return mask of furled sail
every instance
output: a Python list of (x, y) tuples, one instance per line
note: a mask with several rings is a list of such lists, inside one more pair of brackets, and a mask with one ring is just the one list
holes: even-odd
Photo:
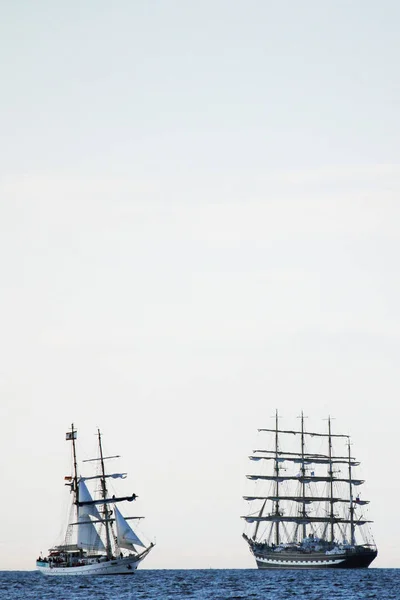
[[(252, 474), (245, 476), (249, 479), (254, 480), (265, 480), (279, 482), (290, 481), (288, 480), (298, 481), (302, 483), (321, 482), (341, 482), (350, 483), (350, 479), (342, 478), (330, 477), (309, 475), (303, 476), (300, 474), (295, 476), (291, 475), (286, 476), (266, 475), (260, 475)], [(351, 484), (355, 486), (361, 485), (365, 481), (361, 480), (351, 479)]]
[(146, 547), (141, 541), (132, 529), (120, 512), (114, 504), (114, 511), (117, 533), (117, 542), (119, 547), (130, 550), (135, 550), (135, 546), (139, 546)]
[[(249, 523), (254, 523), (262, 521), (265, 522), (284, 522), (300, 524), (305, 523), (307, 524), (312, 523), (328, 523), (332, 522), (338, 524), (340, 523), (347, 524), (353, 523), (350, 519), (335, 517), (332, 520), (330, 517), (296, 516), (269, 515), (263, 516), (254, 516), (251, 515), (242, 517)], [(354, 521), (354, 526), (355, 525), (361, 526), (372, 521), (364, 520), (360, 520)]]
[[(278, 502), (282, 500), (288, 500), (300, 503), (325, 502), (336, 502), (351, 503), (352, 500), (333, 497), (319, 496), (283, 496), (244, 496), (243, 498), (248, 501), (259, 500), (271, 500), (275, 502)], [(356, 504), (361, 504), (361, 502), (368, 503), (367, 501), (362, 501), (358, 500)]]
[(98, 475), (86, 477), (81, 477), (81, 481), (82, 479), (84, 481), (105, 478), (103, 479), (111, 478), (115, 479), (119, 478), (124, 479), (127, 477), (127, 473), (112, 473), (110, 474)]
[[(333, 464), (349, 464), (349, 461), (344, 458), (342, 459), (331, 459), (328, 457), (324, 458), (304, 457), (297, 458), (286, 456), (255, 456), (253, 455), (248, 458), (253, 461), (268, 460), (279, 462), (292, 462), (298, 464), (303, 464), (307, 465), (316, 464), (326, 465)], [(351, 466), (359, 466), (360, 462), (352, 461), (350, 463)]]

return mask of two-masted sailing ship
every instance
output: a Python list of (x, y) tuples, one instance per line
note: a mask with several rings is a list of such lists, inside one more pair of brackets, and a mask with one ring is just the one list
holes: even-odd
[(249, 510), (244, 518), (247, 530), (243, 535), (259, 569), (344, 568), (367, 568), (377, 555), (377, 550), (368, 530), (368, 521), (364, 515), (368, 501), (360, 497), (359, 490), (364, 481), (355, 477), (355, 469), (360, 463), (352, 456), (350, 436), (332, 432), (331, 418), (327, 419), (327, 430), (323, 432), (308, 431), (305, 427), (305, 417), (301, 414), (299, 427), (294, 430), (280, 429), (278, 412), (276, 412), (274, 429), (259, 429), (260, 435), (270, 437), (261, 449), (254, 450), (250, 458), (255, 471), (246, 478), (256, 482), (256, 493), (243, 498), (249, 502)]
[[(72, 503), (69, 522), (63, 543), (50, 549), (48, 555), (37, 560), (37, 567), (44, 575), (101, 575), (132, 574), (137, 568), (140, 562), (147, 556), (154, 544), (145, 545), (129, 524), (128, 519), (137, 520), (144, 517), (124, 517), (117, 506), (121, 503), (134, 501), (137, 495), (115, 497), (115, 494), (110, 495), (108, 483), (111, 479), (126, 479), (127, 473), (106, 473), (105, 464), (109, 459), (119, 458), (119, 456), (104, 456), (100, 431), (97, 432), (99, 457), (82, 462), (97, 465), (96, 474), (89, 476), (83, 476), (78, 473), (76, 446), (77, 430), (72, 425), (65, 438), (72, 442), (73, 469), (71, 475), (64, 477), (72, 495)], [(95, 488), (93, 495), (89, 490), (89, 486), (94, 484)]]

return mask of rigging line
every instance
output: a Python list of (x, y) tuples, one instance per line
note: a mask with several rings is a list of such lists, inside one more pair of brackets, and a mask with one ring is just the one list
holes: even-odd
[(288, 529), (285, 522), (282, 523), (282, 524), (285, 536), (286, 536), (286, 540), (288, 541), (290, 540), (290, 536), (288, 530)]

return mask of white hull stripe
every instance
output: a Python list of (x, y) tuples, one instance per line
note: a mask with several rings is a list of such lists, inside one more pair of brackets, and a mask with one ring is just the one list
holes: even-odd
[(261, 563), (268, 564), (275, 566), (289, 566), (287, 565), (296, 566), (306, 566), (310, 565), (317, 566), (336, 565), (341, 563), (345, 561), (345, 559), (339, 559), (317, 560), (295, 561), (288, 560), (270, 559), (262, 558), (255, 556), (256, 560)]

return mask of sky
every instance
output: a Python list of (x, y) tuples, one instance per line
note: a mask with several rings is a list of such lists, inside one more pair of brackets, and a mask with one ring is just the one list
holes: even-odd
[(123, 490), (138, 493), (137, 510), (146, 516), (142, 529), (156, 545), (141, 568), (250, 568), (256, 566), (242, 537), (249, 456), (257, 441), (257, 429), (271, 426), (276, 408), (290, 427), (303, 409), (310, 427), (325, 429), (327, 415), (333, 416), (333, 428), (352, 435), (354, 455), (361, 461), (374, 537), (380, 552), (375, 567), (400, 567), (400, 527), (396, 518), (398, 448), (400, 331), (399, 238), (400, 231), (399, 4), (396, 0), (280, 0), (207, 0), (188, 2), (183, 0), (51, 1), (2, 1), (0, 24), (1, 77), (0, 114), (0, 397), (2, 469), (0, 569), (34, 569), (36, 556), (58, 540), (69, 498), (63, 477), (69, 473), (70, 449), (64, 436), (73, 421), (78, 430), (78, 457), (92, 458), (99, 426), (106, 453), (122, 455), (118, 468), (130, 473)]

